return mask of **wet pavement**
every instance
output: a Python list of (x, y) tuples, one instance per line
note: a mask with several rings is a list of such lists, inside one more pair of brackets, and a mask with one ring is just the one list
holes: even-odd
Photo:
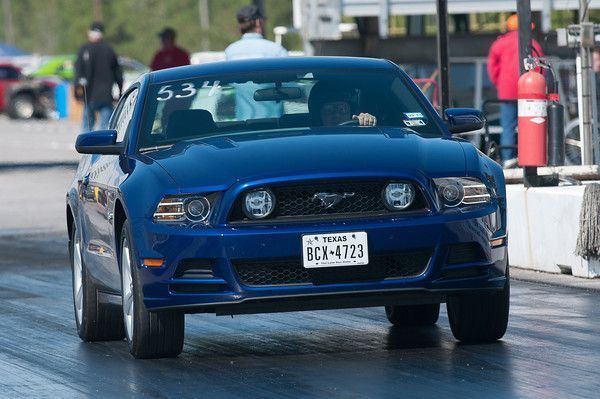
[(511, 317), (507, 334), (501, 342), (484, 345), (462, 345), (453, 340), (444, 310), (436, 327), (400, 329), (389, 326), (382, 308), (218, 317), (211, 315), (187, 315), (186, 320), (186, 340), (183, 354), (177, 359), (135, 360), (129, 355), (125, 342), (82, 343), (76, 335), (71, 297), (65, 233), (54, 234), (5, 236), (0, 238), (0, 397), (102, 397), (311, 398), (457, 397), (537, 398), (598, 398), (600, 361), (600, 297), (599, 292), (513, 281)]

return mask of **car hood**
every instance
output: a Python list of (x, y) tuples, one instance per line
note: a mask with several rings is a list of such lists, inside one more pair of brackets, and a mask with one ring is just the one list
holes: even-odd
[(145, 154), (155, 161), (173, 178), (180, 188), (207, 186), (229, 186), (236, 182), (281, 176), (298, 176), (324, 173), (367, 174), (395, 173), (420, 174), (431, 176), (451, 175), (462, 176), (466, 169), (465, 154), (459, 142), (450, 138), (425, 138), (404, 129), (363, 128), (354, 127), (344, 129), (338, 128), (334, 129), (316, 128), (290, 132), (272, 132), (222, 136), (198, 140), (181, 142), (168, 149)]

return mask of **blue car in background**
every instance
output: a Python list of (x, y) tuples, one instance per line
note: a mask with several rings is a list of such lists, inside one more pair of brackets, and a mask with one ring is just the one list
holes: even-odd
[(509, 277), (507, 252), (505, 183), (501, 167), (464, 140), (453, 138), (451, 134), (482, 128), (484, 121), (477, 109), (447, 109), (443, 121), (415, 85), (398, 66), (386, 60), (331, 57), (244, 60), (183, 67), (143, 74), (123, 95), (111, 119), (109, 130), (80, 134), (75, 147), (83, 156), (67, 194), (66, 217), (70, 239), (75, 317), (79, 335), (83, 341), (126, 340), (135, 358), (173, 357), (183, 350), (185, 313), (213, 313), (220, 315), (382, 306), (390, 322), (397, 326), (431, 325), (437, 322), (441, 303), (446, 303), (453, 335), (463, 342), (489, 342), (501, 338), (506, 330), (509, 307)]

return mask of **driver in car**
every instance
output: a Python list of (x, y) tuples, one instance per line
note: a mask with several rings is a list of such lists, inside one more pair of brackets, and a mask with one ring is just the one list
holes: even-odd
[(315, 84), (310, 92), (308, 103), (309, 111), (312, 119), (315, 125), (328, 127), (346, 124), (356, 124), (360, 126), (377, 126), (377, 120), (375, 116), (368, 113), (357, 113), (358, 101), (356, 90), (343, 88), (335, 85), (320, 82)]

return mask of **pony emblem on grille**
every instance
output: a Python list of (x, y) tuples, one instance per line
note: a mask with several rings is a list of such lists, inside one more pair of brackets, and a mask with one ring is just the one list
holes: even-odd
[(320, 201), (320, 205), (328, 209), (329, 209), (341, 202), (343, 199), (352, 197), (356, 194), (354, 192), (334, 193), (321, 192), (313, 195), (312, 202)]

